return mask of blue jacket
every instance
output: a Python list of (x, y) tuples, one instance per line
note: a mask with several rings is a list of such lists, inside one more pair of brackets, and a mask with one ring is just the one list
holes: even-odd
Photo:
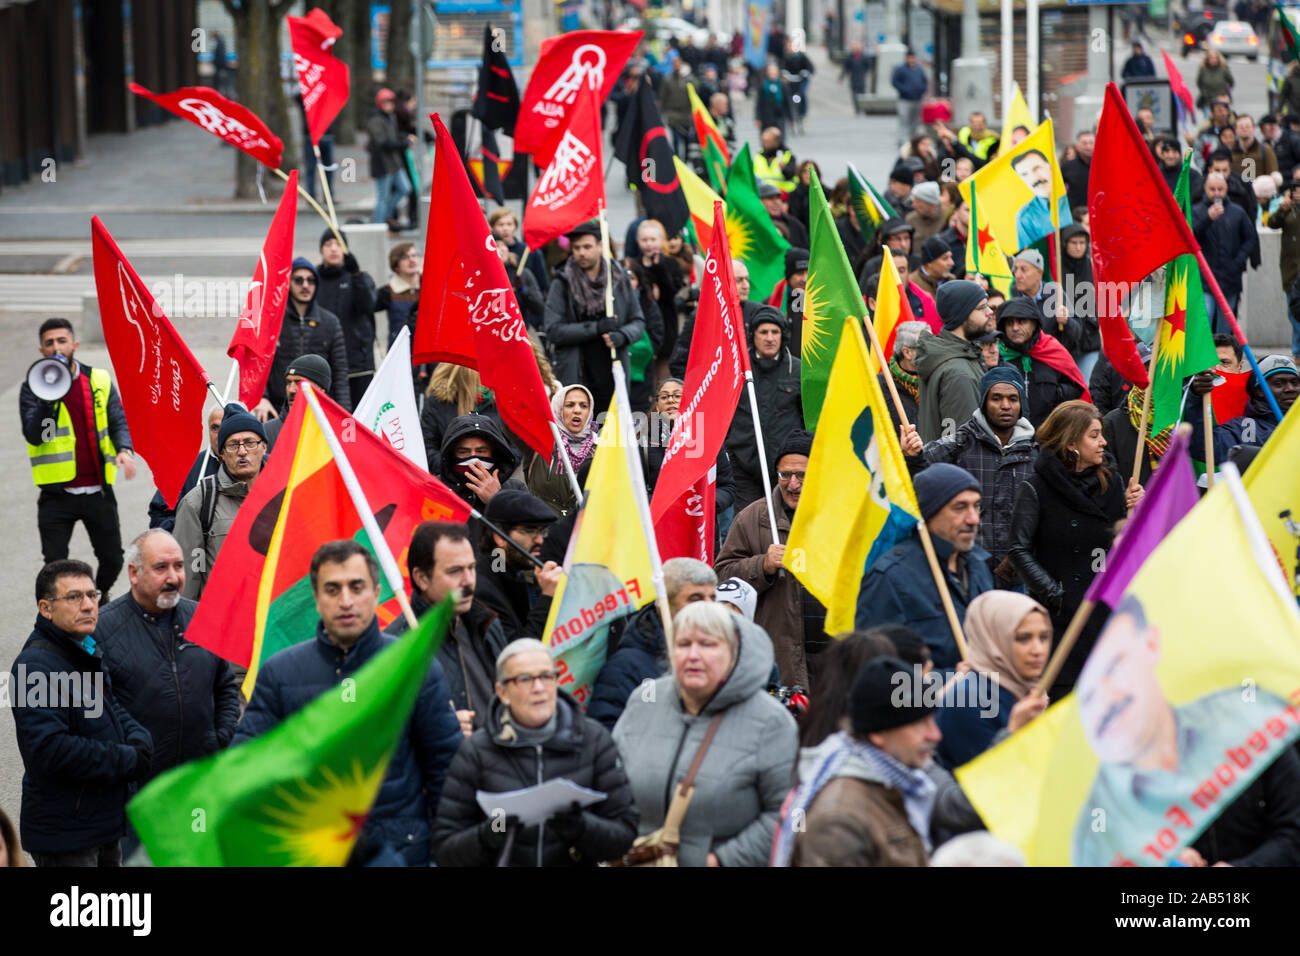
[[(448, 767), (464, 736), (449, 703), (450, 697), (441, 667), (435, 659), (421, 689), (407, 727), (397, 745), (387, 773), (363, 831), (369, 841), (394, 845), (410, 865), (428, 863), (431, 821), (439, 799)], [(375, 619), (368, 630), (347, 652), (326, 638), (322, 624), (317, 622), (316, 637), (276, 653), (261, 666), (250, 702), (231, 742), (235, 746), (268, 731), (362, 667), (398, 638), (380, 633)]]
[(144, 610), (129, 591), (102, 608), (96, 635), (119, 702), (149, 731), (155, 748), (149, 777), (178, 765), (213, 753), (229, 744), (239, 718), (241, 698), (240, 681), (232, 664), (184, 638), (197, 607), (197, 602), (183, 597), (169, 616), (169, 630), (164, 634), (159, 618)]
[[(1013, 693), (997, 684), (998, 698), (986, 711), (978, 701), (976, 689), (981, 676), (971, 671), (949, 687), (944, 697), (943, 706), (935, 716), (943, 737), (935, 752), (936, 760), (941, 766), (950, 771), (967, 763), (992, 746), (996, 734), (1008, 725), (1011, 710), (1018, 700)], [(993, 683), (987, 677), (985, 683)]]
[[(903, 624), (917, 631), (929, 646), (935, 668), (946, 671), (954, 668), (959, 659), (956, 644), (918, 534), (914, 531), (911, 535), (875, 561), (863, 576), (855, 616), (855, 628), (859, 631), (886, 624)], [(959, 623), (964, 621), (965, 609), (975, 597), (994, 588), (987, 552), (977, 546), (972, 548), (964, 561), (969, 580), (968, 591), (963, 589), (957, 577), (947, 569), (947, 560), (955, 548), (950, 542), (932, 534), (934, 549), (947, 578), (949, 590)]]
[[(136, 746), (152, 751), (151, 735), (115, 700), (99, 648), (92, 654), (45, 618), (40, 616), (12, 667), (10, 695), (18, 745), (24, 766), (20, 827), (21, 844), (30, 852), (53, 854), (85, 850), (121, 839), (126, 826), (125, 806), (133, 791), (140, 759)], [(39, 703), (31, 698), (39, 687), (44, 693), (68, 687), (66, 706), (54, 706), (49, 697)]]
[(630, 617), (623, 631), (618, 647), (602, 667), (596, 679), (586, 714), (612, 731), (634, 690), (645, 681), (657, 679), (668, 672), (663, 627), (656, 604), (651, 603)]
[(924, 69), (918, 65), (910, 68), (906, 63), (900, 63), (894, 69), (891, 75), (891, 84), (898, 93), (900, 98), (909, 101), (920, 101), (924, 96), (928, 87), (928, 83)]

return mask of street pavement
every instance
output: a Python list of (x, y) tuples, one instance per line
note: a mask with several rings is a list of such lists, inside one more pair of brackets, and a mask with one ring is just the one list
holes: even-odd
[[(32, 585), (41, 560), (36, 524), (36, 500), (17, 412), (19, 383), (27, 367), (37, 358), (36, 329), (42, 318), (63, 313), (78, 322), (82, 292), (93, 290), (89, 234), (90, 216), (99, 214), (147, 283), (181, 274), (187, 280), (213, 282), (248, 281), (275, 205), (233, 201), (234, 152), (192, 124), (177, 121), (124, 136), (94, 136), (84, 162), (58, 164), (53, 182), (34, 181), (0, 193), (0, 334), (8, 347), (0, 351), (0, 380), (9, 383), (0, 400), (11, 412), (0, 417), (0, 486), (10, 490), (7, 524), (13, 536), (4, 550), (0, 591), (0, 667), (7, 671), (30, 631), (35, 612)], [(798, 158), (816, 158), (828, 185), (843, 175), (850, 160), (881, 189), (894, 162), (895, 116), (854, 116), (846, 85), (836, 82), (836, 71), (820, 48), (809, 51), (815, 63), (805, 130), (787, 141)], [(229, 308), (224, 315), (177, 318), (176, 327), (217, 384), (224, 383), (231, 361), (224, 356), (236, 313)], [(340, 148), (338, 160), (356, 170), (355, 180), (337, 175), (335, 198), (341, 222), (368, 221), (374, 192), (363, 147)], [(22, 770), (9, 709), (0, 697), (0, 805), (17, 820)], [(149, 468), (143, 461), (135, 480), (116, 483), (124, 543), (147, 527), (146, 505), (154, 490)], [(624, 173), (608, 148), (605, 161), (617, 165), (608, 175), (611, 234), (618, 241), (636, 212), (631, 194), (622, 187)], [(1264, 107), (1264, 65), (1232, 61), (1243, 106), (1261, 113)], [(295, 235), (295, 253), (317, 261), (322, 221), (302, 202)], [(739, 135), (758, 147), (752, 101), (734, 103)], [(94, 562), (87, 537), (79, 525), (72, 539), (71, 556)], [(84, 346), (77, 356), (93, 366), (110, 366), (105, 347)], [(1199, 58), (1178, 62), (1190, 84)], [(113, 593), (127, 590), (125, 570)], [(188, 462), (193, 459), (188, 449), (177, 452)]]

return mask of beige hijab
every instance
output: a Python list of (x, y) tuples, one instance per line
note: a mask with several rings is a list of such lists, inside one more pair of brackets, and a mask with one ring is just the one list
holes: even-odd
[(1013, 650), (1015, 629), (1028, 613), (1035, 611), (1041, 612), (1050, 622), (1050, 616), (1043, 606), (1028, 596), (1011, 591), (995, 590), (978, 595), (968, 606), (964, 621), (964, 629), (971, 664), (976, 671), (992, 677), (1019, 700), (1031, 692), (1033, 684), (1021, 677), (1015, 666)]

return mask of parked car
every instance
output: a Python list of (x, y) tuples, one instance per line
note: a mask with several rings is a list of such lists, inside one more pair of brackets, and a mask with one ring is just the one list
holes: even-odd
[(1243, 21), (1224, 20), (1217, 22), (1205, 40), (1204, 45), (1207, 50), (1215, 50), (1225, 57), (1233, 55), (1243, 56), (1252, 62), (1257, 60), (1260, 52), (1259, 40), (1252, 25)]
[(1198, 9), (1180, 13), (1176, 20), (1177, 31), (1181, 38), (1182, 55), (1186, 57), (1192, 50), (1204, 48), (1204, 42), (1218, 21), (1228, 19), (1229, 13), (1224, 7), (1205, 6)]

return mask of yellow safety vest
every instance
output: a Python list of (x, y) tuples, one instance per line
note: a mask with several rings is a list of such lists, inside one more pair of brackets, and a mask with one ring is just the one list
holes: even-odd
[(797, 184), (794, 180), (786, 178), (782, 171), (782, 167), (793, 159), (791, 152), (787, 149), (779, 152), (770, 163), (761, 152), (753, 155), (753, 162), (755, 177), (760, 181), (766, 181), (788, 193), (794, 190)]
[(972, 132), (968, 125), (959, 131), (959, 141), (976, 155), (980, 160), (986, 160), (993, 145), (998, 142), (999, 137), (987, 129), (984, 136), (977, 140), (973, 148), (970, 143)]
[[(76, 438), (65, 402), (60, 401), (52, 440), (38, 445), (27, 444), (34, 482), (38, 486), (68, 483), (76, 478)], [(117, 451), (109, 435), (107, 408), (112, 379), (106, 370), (96, 368), (90, 371), (90, 382), (93, 400), (96, 432), (104, 465), (104, 483), (112, 485), (115, 479)]]

